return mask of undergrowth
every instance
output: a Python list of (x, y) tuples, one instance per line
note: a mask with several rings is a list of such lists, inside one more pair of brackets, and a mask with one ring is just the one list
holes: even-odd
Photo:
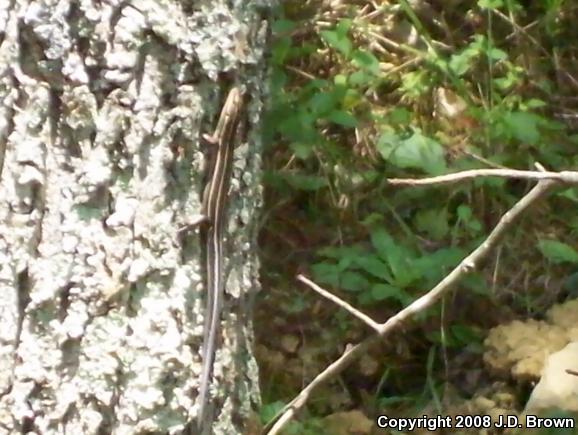
[[(271, 80), (272, 108), (265, 123), (267, 211), (261, 236), (265, 293), (256, 323), (260, 333), (266, 417), (344, 349), (345, 343), (358, 341), (365, 333), (363, 327), (333, 306), (297, 288), (293, 275), (300, 270), (381, 322), (433, 286), (487, 235), (500, 216), (532, 186), (530, 182), (482, 179), (449, 187), (391, 189), (387, 178), (428, 176), (477, 168), (512, 168), (533, 170), (536, 162), (552, 170), (576, 169), (578, 141), (574, 119), (578, 102), (577, 28), (578, 5), (565, 1), (482, 0), (371, 2), (326, 0), (285, 2), (275, 22)], [(556, 193), (524, 219), (485, 267), (462, 282), (460, 289), (407, 328), (404, 335), (383, 344), (311, 403), (309, 426), (293, 426), (297, 433), (318, 433), (314, 417), (345, 408), (417, 409), (427, 403), (440, 402), (446, 388), (460, 377), (459, 367), (452, 367), (453, 356), (479, 361), (485, 329), (516, 316), (538, 316), (554, 302), (578, 296), (578, 253), (572, 246), (578, 233), (577, 196), (571, 189)]]

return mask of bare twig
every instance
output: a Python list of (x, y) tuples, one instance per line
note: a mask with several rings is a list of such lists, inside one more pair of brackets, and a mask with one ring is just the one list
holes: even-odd
[(466, 149), (462, 150), (462, 152), (466, 155), (490, 167), (490, 168), (501, 169), (509, 169), (507, 167), (491, 161), (473, 152)]
[(574, 184), (578, 184), (578, 172), (574, 171), (548, 172), (549, 171), (542, 172), (507, 169), (477, 169), (475, 170), (469, 170), (451, 174), (427, 178), (417, 179), (388, 179), (388, 184), (398, 186), (417, 186), (450, 184), (479, 177), (492, 176), (504, 178), (515, 178), (531, 180), (556, 180), (563, 183)]
[(308, 72), (302, 70), (298, 68), (294, 67), (290, 65), (287, 65), (286, 68), (291, 71), (307, 79), (311, 80), (315, 80), (317, 78), (316, 77)]
[(296, 279), (302, 282), (315, 291), (324, 297), (335, 303), (337, 305), (343, 308), (355, 317), (361, 320), (375, 331), (379, 332), (380, 324), (372, 319), (349, 304), (340, 298), (332, 294), (304, 276), (299, 274)]
[[(544, 54), (549, 55), (548, 51), (527, 31), (527, 29), (519, 25), (512, 19), (504, 14), (500, 11), (496, 9), (490, 10), (496, 15), (513, 26), (517, 34), (524, 36), (528, 40)], [(505, 39), (511, 39), (509, 37)]]
[(264, 430), (269, 435), (278, 434), (282, 429), (306, 403), (312, 392), (321, 385), (327, 382), (336, 376), (350, 364), (364, 354), (369, 347), (391, 333), (416, 314), (430, 307), (454, 286), (464, 275), (473, 270), (486, 258), (517, 219), (534, 203), (560, 182), (558, 179), (546, 179), (541, 181), (503, 216), (485, 241), (468, 256), (432, 289), (382, 324), (379, 325), (378, 334), (370, 337), (356, 345), (349, 348), (312, 381), (275, 417), (271, 420)]

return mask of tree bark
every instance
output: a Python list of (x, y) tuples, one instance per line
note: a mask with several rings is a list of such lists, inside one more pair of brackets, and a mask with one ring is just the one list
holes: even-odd
[(195, 433), (193, 422), (196, 418), (205, 304), (205, 283), (199, 231), (189, 225), (200, 213), (205, 160), (201, 135), (212, 133), (223, 99), (234, 82), (248, 96), (235, 154), (225, 238), (225, 305), (211, 388), (215, 419), (214, 434), (242, 434), (259, 402), (258, 371), (252, 353), (251, 296), (258, 288), (255, 215), (261, 201), (259, 125), (264, 89), (267, 1), (69, 1), (18, 1), (1, 3), (0, 9), (0, 211), (0, 433), (81, 434)]

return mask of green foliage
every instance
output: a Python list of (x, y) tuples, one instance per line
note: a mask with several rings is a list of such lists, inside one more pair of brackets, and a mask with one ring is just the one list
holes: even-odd
[(339, 51), (347, 58), (349, 58), (352, 51), (353, 45), (348, 36), (349, 29), (351, 28), (351, 20), (346, 19), (342, 20), (336, 25), (335, 30), (331, 31), (321, 31), (320, 34), (326, 43), (333, 48)]
[[(324, 435), (327, 433), (321, 420), (313, 418), (309, 418), (304, 423), (298, 422), (290, 422), (284, 430), (283, 433), (289, 435)], [(266, 424), (273, 418), (282, 410), (285, 405), (284, 402), (276, 401), (271, 403), (270, 403), (263, 406), (260, 411), (261, 423)]]
[(551, 121), (537, 114), (529, 112), (517, 110), (497, 110), (491, 114), (490, 121), (493, 127), (492, 132), (493, 137), (510, 142), (526, 144), (532, 146), (538, 147), (544, 142), (545, 134), (548, 130), (555, 131), (560, 129), (560, 125), (556, 122)]
[(578, 264), (578, 252), (572, 247), (565, 243), (553, 240), (540, 240), (538, 246), (542, 254), (547, 258), (554, 263), (571, 263)]
[(481, 232), (482, 228), (481, 222), (473, 216), (473, 212), (471, 206), (461, 204), (457, 209), (457, 216), (458, 218), (456, 228), (457, 230), (458, 225), (463, 227), (467, 233), (471, 236), (477, 236)]
[[(430, 176), (483, 167), (505, 166), (520, 169), (533, 169), (536, 161), (554, 170), (578, 167), (578, 138), (553, 116), (559, 109), (553, 95), (562, 92), (564, 70), (575, 58), (566, 41), (576, 39), (564, 1), (474, 0), (448, 3), (439, 17), (430, 18), (415, 2), (400, 1), (398, 12), (388, 9), (357, 15), (359, 6), (332, 12), (320, 19), (315, 15), (280, 19), (272, 26), (276, 37), (272, 50), (271, 108), (265, 123), (265, 138), (270, 158), (266, 180), (270, 207), (287, 218), (267, 228), (268, 232), (296, 242), (290, 246), (310, 266), (315, 280), (356, 304), (388, 312), (406, 306), (433, 286), (486, 237), (499, 218), (529, 187), (528, 183), (491, 178), (449, 187), (389, 189), (386, 178)], [(570, 239), (578, 233), (575, 209), (578, 197), (574, 189), (555, 194), (556, 205), (572, 204), (542, 218), (523, 222), (507, 238), (498, 258), (490, 259), (493, 270), (471, 275), (459, 285), (481, 297), (490, 297), (489, 287), (519, 286), (519, 273), (544, 275), (542, 271), (520, 269), (543, 259), (559, 267), (573, 268), (568, 283), (575, 283), (578, 254)], [(480, 348), (482, 313), (479, 318), (466, 319), (426, 332), (426, 354), (428, 398), (436, 397), (442, 386), (433, 371), (440, 360), (438, 349)], [(454, 115), (444, 115), (437, 98), (441, 89), (461, 100), (464, 108)], [(539, 234), (550, 234), (548, 226), (555, 224), (567, 228), (568, 240), (538, 239), (528, 227), (540, 226)], [(418, 36), (415, 42), (408, 37), (382, 44), (383, 39), (395, 39), (397, 28), (389, 31), (384, 23), (407, 23)], [(296, 311), (306, 310), (304, 299), (299, 299)], [(291, 277), (293, 264), (282, 264)], [(568, 62), (553, 61), (549, 52)], [(510, 307), (523, 313), (527, 305)], [(284, 224), (294, 219), (294, 227)]]
[(478, 0), (478, 6), (483, 9), (488, 9), (492, 10), (493, 9), (497, 9), (503, 6), (504, 5), (503, 0)]
[(396, 133), (390, 128), (386, 128), (380, 137), (376, 145), (377, 148), (384, 160), (400, 168), (406, 168), (421, 169), (428, 174), (437, 175), (443, 173), (446, 168), (444, 153), (442, 146), (435, 140), (426, 136), (417, 128), (409, 132), (405, 132), (401, 134)]
[(472, 70), (476, 66), (476, 62), (484, 58), (493, 62), (503, 61), (507, 59), (507, 53), (491, 44), (485, 35), (478, 35), (473, 36), (473, 41), (467, 45), (460, 51), (450, 56), (450, 59), (448, 64), (449, 70), (453, 72), (456, 76), (461, 77)]
[(315, 280), (350, 293), (354, 296), (359, 304), (367, 305), (388, 300), (405, 307), (413, 301), (411, 290), (417, 290), (421, 293), (441, 279), (448, 270), (459, 262), (465, 253), (457, 248), (443, 248), (432, 253), (422, 254), (408, 246), (396, 242), (390, 234), (381, 227), (371, 231), (371, 246), (357, 245), (342, 247), (331, 247), (320, 250), (319, 255), (325, 260), (311, 265)]
[(280, 401), (274, 401), (276, 402), (269, 403), (260, 408), (261, 422), (266, 423), (276, 416), (284, 407), (286, 404)]
[(321, 188), (327, 185), (327, 181), (325, 178), (318, 176), (303, 174), (294, 174), (288, 173), (286, 174), (282, 174), (283, 179), (294, 189), (298, 190), (313, 191)]
[(409, 100), (416, 100), (423, 96), (428, 95), (431, 91), (432, 88), (435, 83), (434, 78), (431, 72), (426, 70), (410, 72), (403, 75), (400, 90), (405, 97)]
[(450, 326), (445, 334), (438, 330), (434, 331), (430, 331), (427, 335), (429, 340), (433, 343), (437, 343), (449, 348), (461, 348), (468, 346), (471, 348), (477, 348), (480, 352), (483, 348), (482, 344), (483, 336), (479, 328), (472, 327), (464, 324), (456, 324)]

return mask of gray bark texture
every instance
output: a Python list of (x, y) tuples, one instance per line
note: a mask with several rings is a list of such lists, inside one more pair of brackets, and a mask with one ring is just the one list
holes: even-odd
[(188, 225), (199, 216), (206, 162), (202, 135), (212, 133), (224, 98), (233, 83), (244, 89), (247, 101), (235, 154), (225, 238), (226, 295), (211, 391), (215, 408), (214, 434), (243, 434), (259, 401), (258, 372), (252, 353), (251, 299), (258, 287), (258, 261), (256, 257), (256, 214), (261, 202), (259, 126), (265, 89), (264, 51), (270, 5), (268, 0), (149, 0), (0, 0), (0, 311), (0, 434), (162, 434), (195, 433), (191, 426), (196, 416), (205, 305), (205, 281), (199, 230)]

